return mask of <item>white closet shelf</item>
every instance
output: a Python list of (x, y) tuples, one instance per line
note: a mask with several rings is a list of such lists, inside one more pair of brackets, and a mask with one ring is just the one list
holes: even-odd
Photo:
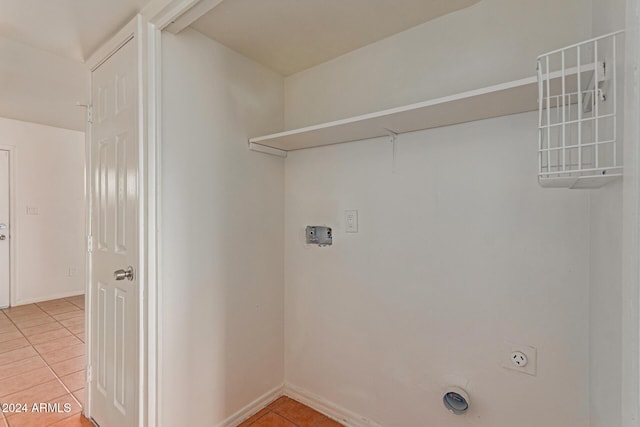
[[(531, 77), (403, 106), (353, 117), (249, 139), (250, 147), (255, 144), (285, 151), (289, 151), (380, 137), (394, 133), (398, 134), (520, 113), (538, 110), (538, 95), (537, 76)], [(566, 69), (564, 81), (568, 88), (575, 88), (577, 69)], [(560, 86), (562, 82), (562, 73), (553, 73), (551, 84)], [(593, 70), (593, 66), (581, 66), (581, 73), (588, 73)]]

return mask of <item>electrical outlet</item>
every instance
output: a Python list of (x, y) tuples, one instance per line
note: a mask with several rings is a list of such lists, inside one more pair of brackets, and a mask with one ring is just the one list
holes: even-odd
[(501, 366), (507, 369), (534, 376), (537, 376), (537, 350), (535, 347), (515, 343), (505, 340), (501, 351), (502, 357)]
[(512, 362), (515, 366), (519, 368), (524, 367), (527, 365), (528, 361), (527, 355), (519, 351), (516, 351), (511, 354), (511, 358)]
[(77, 269), (75, 267), (71, 266), (69, 266), (68, 271), (68, 277), (72, 277), (76, 276), (77, 272)]

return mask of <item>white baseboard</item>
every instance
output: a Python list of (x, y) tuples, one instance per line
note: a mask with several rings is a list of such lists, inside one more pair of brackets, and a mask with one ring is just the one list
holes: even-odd
[(383, 427), (379, 424), (366, 418), (339, 406), (318, 395), (288, 383), (284, 383), (284, 395), (288, 396), (318, 411), (340, 423), (348, 427)]
[(17, 306), (35, 303), (63, 298), (76, 296), (86, 294), (84, 289), (80, 291), (74, 291), (59, 293), (41, 297), (22, 300), (16, 301), (11, 306)]
[(283, 393), (284, 385), (280, 385), (264, 394), (245, 406), (215, 426), (218, 427), (235, 427), (243, 421), (250, 417), (284, 394)]
[(339, 406), (313, 393), (293, 385), (286, 383), (267, 392), (245, 406), (235, 413), (216, 425), (216, 427), (235, 427), (242, 422), (258, 412), (281, 396), (285, 395), (306, 405), (331, 418), (347, 427), (383, 427), (375, 422)]

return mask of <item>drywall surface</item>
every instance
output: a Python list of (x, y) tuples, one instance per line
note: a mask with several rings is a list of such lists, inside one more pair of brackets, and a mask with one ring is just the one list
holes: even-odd
[(165, 426), (190, 425), (216, 425), (265, 393), (282, 385), (283, 378), (284, 160), (280, 158), (250, 151), (247, 146), (248, 135), (254, 132), (272, 132), (282, 124), (283, 81), (280, 76), (192, 30), (186, 30), (179, 35), (163, 34), (162, 58), (163, 136), (161, 145), (160, 234), (160, 371), (161, 399), (159, 403), (161, 423)]
[(591, 427), (621, 426), (622, 342), (622, 285), (622, 182), (618, 181), (600, 189), (591, 191), (590, 204), (591, 219), (590, 226), (590, 316), (589, 320), (590, 336), (590, 355)]
[(12, 237), (15, 241), (16, 256), (15, 293), (11, 298), (12, 304), (17, 305), (85, 293), (85, 237), (84, 164), (85, 156), (84, 133), (8, 119), (0, 117), (0, 145), (15, 146), (15, 169), (12, 174), (15, 181), (15, 221), (12, 228)]
[[(589, 324), (590, 362), (590, 427), (622, 426), (621, 411), (622, 389), (622, 226), (623, 184), (619, 181), (599, 189), (590, 191), (590, 278), (589, 282), (590, 302)], [(593, 0), (593, 35), (597, 36), (625, 28), (625, 0)], [(617, 77), (619, 82), (624, 82), (624, 49), (618, 49)], [(617, 95), (619, 111), (623, 111), (625, 91), (624, 86), (620, 84)], [(618, 116), (618, 136), (624, 135), (624, 114)], [(611, 58), (611, 52), (607, 50), (605, 57)], [(610, 127), (611, 122), (600, 124)], [(624, 158), (622, 164), (629, 163)], [(610, 133), (610, 128), (604, 131)]]
[(76, 106), (76, 102), (88, 103), (89, 72), (84, 64), (55, 55), (0, 36), (0, 107), (0, 116), (63, 128), (84, 131), (86, 123), (86, 112), (84, 108)]
[(621, 397), (622, 415), (621, 427), (636, 427), (640, 419), (640, 352), (639, 332), (640, 319), (639, 310), (640, 294), (639, 290), (640, 272), (640, 231), (639, 227), (640, 201), (640, 77), (637, 71), (640, 67), (640, 0), (627, 0), (626, 5), (625, 63), (624, 136), (623, 142), (624, 166), (622, 214), (623, 229), (622, 234), (622, 389)]
[[(400, 135), (394, 174), (392, 146), (386, 138), (291, 152), (286, 160), (285, 382), (386, 427), (430, 425), (443, 426), (583, 427), (589, 424), (589, 300), (589, 192), (541, 189), (536, 182), (536, 113), (529, 113)], [(503, 349), (504, 340), (537, 347), (537, 377), (502, 368), (510, 354)], [(471, 397), (470, 414), (459, 417), (448, 414), (441, 403), (446, 383), (465, 386)], [(334, 227), (334, 246), (321, 248), (304, 244), (304, 226), (325, 224)], [(345, 233), (344, 210), (359, 210), (359, 233)]]
[(593, 37), (595, 37), (616, 31), (625, 29), (626, 25), (625, 21), (626, 9), (626, 0), (591, 0), (592, 6), (592, 27)]
[(483, 0), (475, 5), (460, 11), (441, 17), (286, 78), (285, 83), (286, 104), (285, 125), (287, 129), (343, 118), (478, 88), (535, 75), (536, 57), (541, 53), (589, 38), (591, 34), (591, 5), (581, 0), (542, 0), (533, 2), (526, 0)]

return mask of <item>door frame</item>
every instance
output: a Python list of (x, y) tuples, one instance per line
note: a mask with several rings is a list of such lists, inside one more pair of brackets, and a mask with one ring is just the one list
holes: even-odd
[[(139, 281), (138, 332), (138, 417), (137, 421), (139, 426), (153, 426), (156, 422), (149, 420), (150, 406), (155, 408), (156, 348), (155, 344), (157, 318), (155, 318), (156, 270), (156, 223), (155, 218), (156, 204), (155, 200), (156, 188), (155, 174), (156, 160), (156, 136), (155, 108), (150, 108), (150, 93), (155, 94), (155, 80), (149, 70), (148, 63), (154, 61), (155, 48), (147, 35), (155, 29), (139, 14), (113, 37), (95, 52), (86, 63), (90, 72), (88, 94), (89, 92), (88, 122), (85, 140), (85, 194), (87, 206), (86, 213), (86, 233), (87, 237), (85, 293), (88, 297), (85, 302), (86, 314), (85, 318), (86, 342), (86, 366), (89, 367), (92, 356), (92, 349), (91, 323), (93, 315), (90, 302), (93, 297), (91, 286), (91, 276), (90, 241), (92, 209), (91, 202), (92, 177), (91, 172), (91, 150), (92, 128), (90, 121), (93, 110), (93, 101), (91, 97), (92, 73), (126, 43), (132, 40), (136, 45), (139, 66), (137, 70), (138, 88), (137, 98), (138, 130), (138, 213), (139, 265), (136, 272)], [(91, 417), (91, 388), (86, 386), (87, 394), (83, 410), (86, 417)], [(86, 381), (89, 385), (91, 373), (89, 369)]]
[(9, 242), (9, 280), (10, 284), (9, 291), (9, 302), (10, 306), (14, 306), (17, 292), (16, 277), (17, 272), (16, 263), (17, 228), (17, 218), (15, 209), (16, 205), (16, 167), (17, 147), (12, 145), (6, 145), (0, 144), (0, 150), (4, 151), (8, 151), (9, 155), (9, 221), (10, 225)]
[[(140, 105), (141, 111), (139, 132), (143, 133), (140, 161), (140, 215), (141, 251), (140, 264), (141, 291), (144, 297), (141, 301), (140, 346), (139, 425), (152, 427), (162, 425), (158, 409), (162, 394), (161, 371), (157, 368), (161, 360), (161, 279), (157, 273), (158, 252), (161, 241), (157, 235), (161, 221), (158, 210), (161, 184), (159, 174), (161, 155), (159, 145), (161, 138), (161, 31), (169, 28), (175, 21), (182, 29), (219, 2), (215, 0), (151, 0), (138, 17), (101, 48), (87, 63), (92, 70), (121, 45), (124, 35), (138, 34), (139, 53), (143, 56), (140, 71)], [(634, 234), (625, 244), (624, 250), (629, 252), (623, 270), (623, 295), (625, 302), (623, 309), (623, 340), (628, 340), (628, 345), (623, 348), (623, 374), (628, 380), (623, 386), (622, 418), (624, 426), (633, 426), (640, 416), (640, 331), (640, 248), (640, 218), (634, 215), (640, 211), (640, 173), (635, 177), (625, 177), (625, 195), (634, 213), (623, 218), (623, 226)], [(634, 47), (640, 45), (640, 19), (634, 13), (640, 9), (640, 0), (628, 0), (627, 5), (627, 41), (632, 38)], [(640, 131), (637, 126), (628, 126), (625, 132), (625, 139), (637, 156), (629, 156), (635, 170), (640, 172)], [(631, 121), (640, 114), (640, 102), (635, 101), (628, 112)], [(629, 48), (626, 54), (633, 58), (632, 64), (640, 64), (640, 55)], [(203, 4), (195, 15), (185, 13)], [(85, 190), (89, 190), (89, 181), (85, 181)], [(14, 234), (17, 225), (13, 214)], [(90, 128), (86, 139), (90, 142)], [(636, 96), (640, 98), (640, 93), (636, 90)], [(630, 77), (627, 83), (634, 81)], [(91, 213), (87, 210), (88, 219)], [(88, 324), (86, 330), (91, 331)], [(87, 339), (89, 345), (90, 333)]]
[[(162, 399), (162, 372), (159, 368), (162, 358), (161, 348), (162, 306), (161, 279), (158, 274), (158, 262), (160, 243), (159, 233), (161, 221), (159, 209), (161, 193), (160, 167), (161, 153), (160, 147), (162, 123), (161, 44), (163, 31), (185, 13), (201, 3), (208, 3), (206, 8), (198, 11), (198, 17), (217, 4), (217, 0), (151, 0), (143, 10), (128, 24), (91, 56), (87, 63), (90, 71), (94, 70), (129, 39), (137, 36), (139, 62), (139, 132), (141, 141), (139, 155), (139, 203), (140, 263), (138, 271), (141, 293), (139, 327), (139, 426), (153, 427), (162, 425), (160, 406)], [(90, 172), (85, 168), (85, 186), (89, 206)], [(87, 296), (90, 288), (90, 271), (87, 267)], [(87, 145), (91, 142), (90, 125), (85, 137)], [(90, 205), (87, 210), (87, 227), (90, 232)], [(88, 166), (91, 153), (88, 148), (86, 155)], [(189, 18), (193, 22), (198, 18), (195, 14)], [(86, 345), (90, 348), (90, 339), (88, 335)], [(84, 330), (92, 331), (88, 323)], [(89, 94), (92, 83), (89, 79)], [(91, 355), (87, 352), (88, 362)], [(85, 318), (90, 318), (89, 312)]]

